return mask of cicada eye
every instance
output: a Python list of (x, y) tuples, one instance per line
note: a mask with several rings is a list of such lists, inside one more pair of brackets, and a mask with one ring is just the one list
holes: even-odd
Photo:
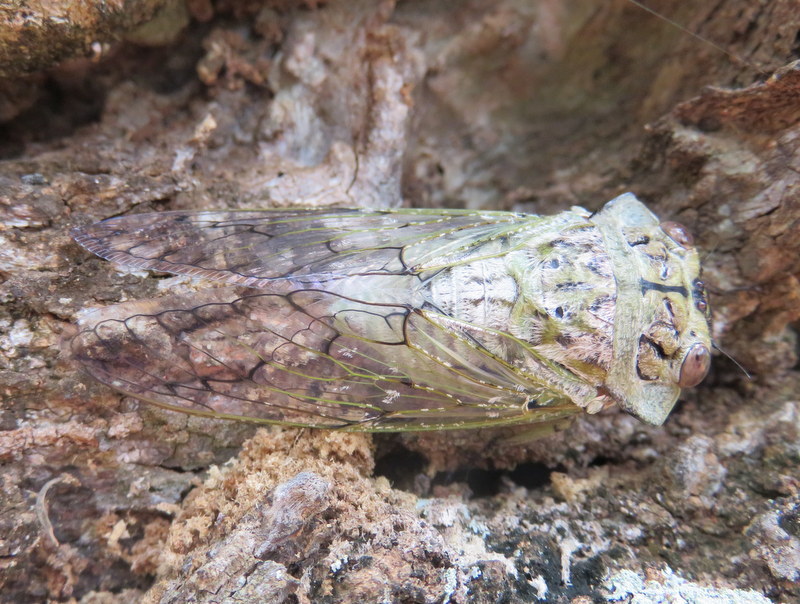
[(680, 223), (672, 221), (666, 221), (661, 223), (661, 228), (669, 237), (684, 248), (693, 247), (694, 245), (694, 238), (689, 229)]
[(682, 388), (688, 388), (693, 387), (700, 383), (705, 377), (709, 371), (711, 359), (710, 352), (706, 346), (702, 344), (695, 344), (690, 348), (683, 361), (681, 367), (678, 385)]

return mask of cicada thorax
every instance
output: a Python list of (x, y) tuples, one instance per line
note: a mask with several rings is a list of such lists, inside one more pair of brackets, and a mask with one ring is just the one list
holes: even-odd
[(522, 294), (511, 328), (515, 334), (526, 339), (542, 354), (562, 365), (588, 382), (598, 386), (602, 384), (613, 360), (612, 352), (616, 287), (609, 257), (604, 249), (602, 236), (596, 226), (586, 219), (583, 224), (577, 224), (552, 235), (552, 239), (545, 244), (525, 251), (528, 271), (520, 274)]
[(462, 261), (434, 274), (424, 281), (421, 290), (430, 306), (460, 322), (477, 344), (516, 368), (528, 378), (528, 396), (531, 403), (560, 397), (595, 411), (615, 401), (603, 395), (602, 387), (613, 360), (614, 313), (616, 288), (609, 258), (603, 247), (603, 236), (584, 210), (576, 209), (553, 216), (538, 217), (523, 230), (511, 236), (487, 242)]
[[(672, 223), (660, 224), (657, 218), (632, 196), (623, 196), (608, 204), (595, 218), (577, 208), (553, 217), (545, 217), (513, 237), (488, 242), (471, 252), (477, 259), (466, 259), (426, 279), (421, 290), (427, 304), (469, 327), (477, 343), (539, 381), (543, 388), (565, 395), (579, 406), (593, 412), (616, 402), (644, 420), (660, 424), (674, 403), (682, 386), (695, 385), (708, 369), (709, 351), (707, 302), (699, 277), (699, 260), (689, 235)], [(505, 333), (525, 343), (523, 347), (509, 347)]]

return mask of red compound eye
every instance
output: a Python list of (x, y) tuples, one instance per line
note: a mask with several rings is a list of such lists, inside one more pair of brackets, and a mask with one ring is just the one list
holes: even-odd
[(677, 243), (683, 247), (687, 248), (694, 246), (694, 240), (693, 236), (686, 226), (680, 223), (672, 221), (666, 221), (661, 223), (661, 227), (664, 232)]
[(689, 350), (685, 357), (681, 366), (680, 374), (678, 384), (682, 388), (689, 388), (697, 385), (704, 379), (708, 372), (710, 367), (711, 357), (710, 352), (706, 346), (702, 344), (695, 344)]

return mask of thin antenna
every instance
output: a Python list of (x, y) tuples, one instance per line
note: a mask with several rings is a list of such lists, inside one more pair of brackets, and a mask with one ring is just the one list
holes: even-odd
[(718, 44), (696, 33), (680, 23), (661, 14), (637, 0), (627, 0), (632, 4), (671, 25), (696, 39), (697, 40), (723, 53), (733, 60), (743, 65), (746, 65), (756, 70), (763, 75), (768, 75), (763, 70), (736, 54), (731, 52)]
[(735, 358), (725, 351), (719, 347), (716, 343), (712, 342), (712, 347), (719, 352), (725, 356), (735, 364), (744, 374), (748, 380), (752, 380), (752, 376)]

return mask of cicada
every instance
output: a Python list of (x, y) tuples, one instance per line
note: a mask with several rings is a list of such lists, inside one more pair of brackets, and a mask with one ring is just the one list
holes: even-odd
[(74, 239), (91, 252), (124, 266), (190, 276), (220, 283), (197, 292), (119, 304), (86, 314), (72, 343), (73, 354), (96, 379), (126, 394), (166, 408), (206, 416), (321, 428), (376, 431), (442, 430), (559, 421), (583, 410), (593, 413), (615, 404), (649, 424), (662, 424), (683, 389), (702, 381), (710, 365), (709, 309), (697, 252), (685, 227), (660, 220), (630, 193), (610, 201), (595, 215), (579, 207), (550, 216), (506, 212), (408, 209), (388, 210), (317, 209), (169, 212), (118, 217), (74, 230)]

